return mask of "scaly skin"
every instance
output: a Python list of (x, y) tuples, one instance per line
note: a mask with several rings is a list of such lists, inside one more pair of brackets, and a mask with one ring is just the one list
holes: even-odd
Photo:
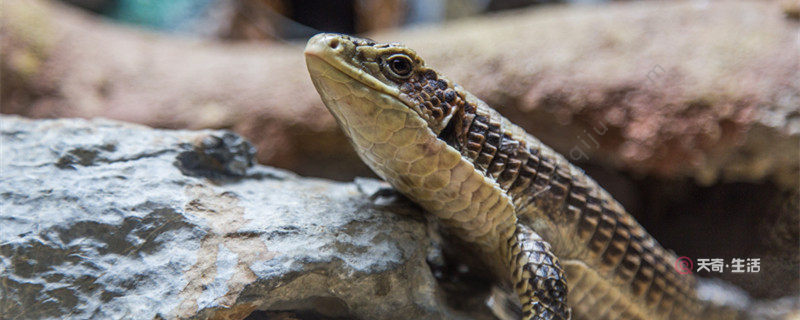
[(501, 116), (486, 104), (425, 65), (415, 52), (399, 44), (378, 44), (370, 40), (335, 34), (320, 34), (310, 39), (305, 50), (307, 65), (313, 82), (326, 106), (334, 116), (364, 162), (400, 192), (435, 216), (462, 239), (474, 245), (492, 265), (498, 276), (514, 286), (519, 296), (524, 319), (570, 319), (573, 311), (578, 319), (697, 319), (706, 313), (694, 290), (695, 279), (690, 275), (679, 275), (673, 268), (676, 257), (661, 247), (606, 191), (563, 157)]

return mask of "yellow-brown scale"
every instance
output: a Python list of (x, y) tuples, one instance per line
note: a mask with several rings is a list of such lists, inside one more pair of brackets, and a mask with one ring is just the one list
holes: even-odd
[(563, 157), (501, 116), (486, 104), (430, 69), (412, 50), (397, 44), (377, 44), (369, 40), (325, 33), (311, 39), (306, 49), (307, 64), (318, 92), (365, 163), (390, 184), (438, 218), (456, 234), (477, 247), (500, 276), (511, 282), (519, 294), (525, 319), (569, 319), (571, 306), (579, 319), (699, 319), (705, 305), (698, 300), (694, 291), (695, 279), (690, 275), (680, 275), (672, 267), (676, 256), (665, 250), (599, 185)]
[(576, 314), (591, 315), (592, 319), (673, 319), (695, 318), (702, 311), (693, 288), (695, 279), (691, 276), (678, 274), (672, 267), (675, 257), (661, 248), (657, 243), (609, 194), (562, 157), (527, 134), (519, 134), (521, 130), (477, 100), (475, 106), (463, 106), (440, 137), (447, 141), (486, 176), (496, 181), (512, 198), (518, 216), (551, 243), (555, 252), (561, 259), (570, 280), (570, 305), (574, 306)]

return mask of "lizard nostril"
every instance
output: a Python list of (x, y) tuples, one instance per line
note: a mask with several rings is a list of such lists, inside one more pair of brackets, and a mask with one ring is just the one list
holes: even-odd
[(337, 39), (332, 39), (329, 43), (330, 48), (333, 49), (337, 49), (339, 45), (339, 40)]

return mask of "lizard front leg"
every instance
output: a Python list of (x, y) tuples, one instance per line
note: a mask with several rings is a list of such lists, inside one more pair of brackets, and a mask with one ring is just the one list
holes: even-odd
[(567, 294), (568, 290), (565, 274), (557, 258), (551, 251), (550, 245), (537, 234), (522, 224), (517, 223), (515, 234), (509, 239), (508, 243), (510, 250), (507, 266), (511, 274), (511, 279), (522, 305), (523, 320), (566, 320), (571, 319), (571, 310), (567, 303)]

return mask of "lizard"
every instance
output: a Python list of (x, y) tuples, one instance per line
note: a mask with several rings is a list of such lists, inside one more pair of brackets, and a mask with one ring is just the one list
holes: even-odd
[(582, 319), (700, 319), (714, 313), (697, 295), (695, 277), (676, 271), (676, 255), (665, 249), (600, 185), (561, 155), (505, 118), (485, 103), (426, 64), (415, 51), (399, 43), (378, 43), (373, 40), (340, 34), (320, 33), (309, 40), (304, 51), (308, 71), (318, 93), (361, 159), (380, 177), (436, 218), (450, 231), (475, 248), (499, 278), (512, 287), (518, 297), (524, 320), (571, 319), (573, 315)]

